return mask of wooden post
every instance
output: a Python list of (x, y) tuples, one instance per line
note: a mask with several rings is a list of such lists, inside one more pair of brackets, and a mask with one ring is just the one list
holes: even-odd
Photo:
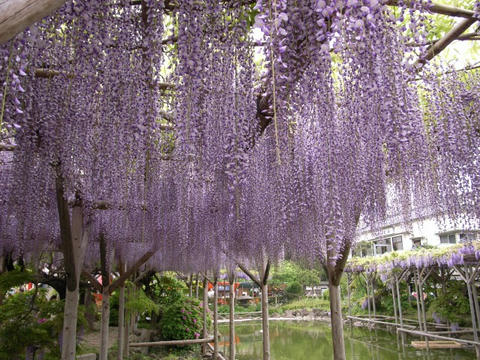
[(403, 327), (403, 317), (401, 300), (401, 296), (399, 284), (400, 279), (395, 275), (396, 293), (397, 293), (398, 309), (399, 319), (401, 327)]
[(263, 360), (270, 360), (270, 347), (269, 324), (268, 299), (268, 280), (270, 268), (270, 262), (268, 259), (266, 265), (264, 269), (262, 265), (263, 272), (262, 275), (261, 290), (262, 320), (263, 342)]
[(109, 336), (110, 303), (110, 268), (112, 260), (107, 258), (107, 246), (106, 241), (103, 234), (100, 234), (99, 243), (100, 241), (100, 256), (101, 260), (102, 280), (102, 305), (101, 326), (100, 353), (99, 360), (108, 360)]
[(392, 277), (391, 284), (391, 289), (393, 305), (394, 312), (395, 324), (399, 324), (398, 323), (397, 306), (395, 292), (395, 279), (396, 278)]
[(414, 279), (415, 287), (415, 291), (417, 295), (416, 303), (417, 307), (417, 317), (420, 331), (424, 330), (423, 327), (423, 323), (421, 319), (421, 311), (419, 297), (419, 291), (418, 282), (417, 273), (415, 270)]
[(351, 291), (350, 287), (351, 283), (351, 274), (349, 273), (347, 273), (347, 288), (348, 306), (348, 315), (351, 316)]
[(102, 292), (102, 305), (101, 324), (100, 355), (99, 360), (108, 360), (109, 334), (109, 329), (110, 307), (110, 293), (107, 285)]
[(235, 325), (234, 321), (235, 311), (235, 290), (234, 292), (235, 274), (233, 270), (230, 274), (229, 279), (230, 286), (229, 287), (229, 301), (230, 305), (229, 324), (229, 339), (230, 347), (229, 360), (235, 360), (235, 352), (236, 348), (235, 339)]
[(479, 268), (478, 264), (476, 267), (475, 265), (475, 269), (471, 269), (471, 273), (472, 293), (474, 302), (475, 310), (477, 317), (477, 327), (480, 327), (480, 307), (478, 299), (478, 295), (477, 290), (475, 284), (475, 280), (478, 274)]
[(218, 358), (219, 347), (218, 340), (218, 281), (217, 274), (215, 274), (214, 277), (214, 297), (213, 302), (214, 302), (213, 306), (214, 318), (214, 349), (213, 360), (217, 360)]
[(195, 292), (195, 296), (198, 300), (199, 296), (199, 273), (197, 273), (196, 276), (196, 283)]
[(373, 313), (373, 317), (376, 318), (376, 311), (375, 294), (375, 277), (376, 279), (375, 273), (372, 273), (371, 277), (371, 281), (372, 299)]
[(364, 276), (366, 282), (367, 298), (368, 315), (368, 318), (371, 319), (371, 308), (370, 291), (370, 287), (368, 274)]
[(339, 285), (329, 281), (329, 292), (330, 302), (331, 320), (332, 336), (334, 352), (334, 360), (346, 360), (343, 332), (343, 325), (341, 305), (340, 289)]
[[(119, 290), (119, 302), (118, 325), (118, 347), (117, 360), (123, 360), (124, 349), (125, 339), (125, 283), (123, 283)], [(119, 268), (120, 276), (125, 272), (125, 265), (120, 261)]]
[[(474, 341), (478, 342), (479, 339), (477, 329), (477, 324), (475, 312), (475, 308), (472, 289), (471, 288), (471, 283), (474, 276), (470, 275), (468, 265), (462, 271), (458, 266), (454, 266), (454, 267), (460, 275), (460, 276), (467, 286), (467, 289), (471, 314), (472, 325)], [(480, 359), (480, 346), (476, 345), (475, 347), (477, 359)], [(471, 274), (474, 275), (476, 274)]]
[(189, 297), (191, 298), (193, 294), (193, 274), (190, 274), (189, 281)]
[[(430, 274), (431, 270), (426, 271), (426, 268), (424, 268), (420, 271), (418, 271), (419, 289), (420, 302), (422, 311), (423, 325), (425, 331), (427, 331), (426, 306), (425, 308), (425, 305), (423, 287), (426, 280)], [(428, 345), (428, 339), (427, 341), (427, 347)]]
[[(207, 322), (208, 297), (208, 280), (206, 276), (205, 275), (203, 282), (203, 333), (202, 335), (204, 339), (208, 337)], [(206, 355), (208, 348), (208, 347), (207, 343), (204, 343), (202, 347), (202, 355)]]
[(267, 262), (265, 267), (262, 266), (260, 273), (263, 278), (260, 279), (253, 274), (248, 270), (246, 266), (237, 261), (238, 266), (250, 279), (260, 287), (262, 293), (261, 297), (262, 305), (262, 321), (263, 343), (263, 360), (270, 360), (270, 339), (269, 335), (268, 304), (268, 286), (267, 284), (269, 275), (270, 267), (270, 262), (267, 258)]

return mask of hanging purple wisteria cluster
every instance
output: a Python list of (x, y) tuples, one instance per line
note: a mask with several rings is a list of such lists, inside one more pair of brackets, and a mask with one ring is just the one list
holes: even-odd
[[(417, 42), (426, 40), (422, 20), (413, 10), (400, 9), (400, 19), (382, 2), (375, 0), (297, 0), (257, 1), (254, 9), (244, 1), (184, 0), (165, 8), (163, 1), (80, 1), (69, 1), (56, 14), (28, 29), (0, 49), (0, 81), (4, 84), (0, 120), (1, 139), (17, 146), (12, 155), (0, 156), (0, 167), (0, 251), (28, 252), (59, 244), (57, 201), (60, 188), (71, 206), (81, 204), (92, 230), (88, 261), (98, 261), (98, 237), (102, 236), (115, 256), (130, 262), (153, 246), (158, 251), (150, 261), (159, 269), (203, 271), (240, 259), (261, 261), (289, 256), (322, 262), (329, 267), (341, 269), (353, 245), (359, 220), (375, 229), (385, 217), (390, 199), (397, 199), (397, 210), (408, 221), (419, 203), (436, 213), (466, 222), (480, 216), (479, 139), (479, 76), (450, 75), (439, 80), (433, 76), (416, 82), (418, 68), (405, 41), (406, 30), (398, 27), (407, 11), (414, 20), (409, 28)], [(256, 65), (252, 27), (254, 15), (263, 37), (263, 61)], [(164, 44), (173, 42), (173, 56), (164, 57)], [(431, 262), (423, 256), (419, 262)]]
[(394, 253), (372, 258), (353, 258), (347, 263), (346, 272), (361, 273), (365, 272), (370, 273), (375, 272), (381, 275), (382, 279), (387, 279), (389, 275), (393, 272), (409, 269), (420, 269), (437, 267), (440, 268), (451, 268), (454, 266), (461, 266), (471, 264), (476, 264), (480, 259), (480, 247), (478, 243), (469, 243), (455, 246), (445, 249), (436, 249), (432, 250), (422, 249), (409, 251), (402, 253)]

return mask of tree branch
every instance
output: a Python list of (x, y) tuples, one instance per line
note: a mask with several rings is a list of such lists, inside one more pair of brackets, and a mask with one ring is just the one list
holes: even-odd
[[(473, 18), (474, 12), (470, 10), (463, 9), (445, 5), (431, 3), (433, 4), (429, 5), (425, 2), (426, 7), (428, 11), (432, 13), (450, 16), (454, 17)], [(386, 2), (386, 5), (391, 6), (398, 6), (399, 2), (398, 0), (390, 0)], [(412, 8), (413, 6), (418, 4), (418, 1), (408, 1), (403, 4), (406, 6)]]
[(66, 0), (0, 0), (0, 44), (4, 44), (31, 25), (52, 13), (66, 2)]
[(472, 25), (477, 21), (475, 18), (469, 18), (463, 20), (456, 25), (442, 38), (435, 43), (435, 44), (428, 48), (426, 54), (417, 60), (417, 64), (424, 64), (432, 59), (442, 51), (452, 42), (456, 39), (462, 34)]

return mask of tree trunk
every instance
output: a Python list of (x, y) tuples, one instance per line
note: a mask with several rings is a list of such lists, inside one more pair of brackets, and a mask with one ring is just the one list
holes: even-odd
[[(83, 264), (85, 251), (88, 240), (88, 230), (83, 228), (83, 211), (81, 206), (74, 206), (72, 210), (71, 239), (71, 254), (64, 254), (64, 258), (73, 258), (74, 264), (66, 264), (66, 268), (71, 267), (74, 273), (74, 277), (67, 279), (67, 287), (64, 311), (64, 317), (62, 343), (62, 360), (75, 360), (76, 354), (76, 345), (77, 325), (79, 298), (79, 286), (81, 269)], [(64, 252), (68, 252), (64, 245)]]
[(268, 284), (262, 284), (261, 292), (262, 321), (263, 343), (263, 360), (270, 360), (270, 348), (269, 325), (268, 302)]
[(230, 313), (229, 318), (229, 335), (230, 351), (229, 355), (230, 355), (229, 359), (231, 360), (235, 360), (235, 325), (234, 321), (235, 311), (235, 296), (234, 285), (235, 279), (233, 275), (229, 280), (230, 284), (229, 291)]
[(100, 355), (99, 360), (108, 360), (109, 334), (109, 329), (110, 307), (110, 293), (107, 285), (102, 293), (102, 305), (101, 328), (101, 334), (100, 351)]
[(119, 302), (118, 325), (118, 351), (117, 360), (123, 360), (124, 347), (125, 335), (125, 285), (121, 285), (119, 292)]
[[(206, 277), (204, 277), (203, 284), (203, 330), (202, 335), (204, 339), (206, 339), (208, 335), (207, 326), (207, 319), (208, 299), (208, 281)], [(202, 355), (206, 355), (208, 347), (207, 343), (204, 343), (202, 347)]]
[(78, 286), (74, 291), (70, 291), (67, 287), (64, 310), (63, 334), (62, 339), (62, 360), (75, 360), (76, 352), (76, 332), (78, 311), (79, 299), (79, 288)]
[(346, 360), (345, 353), (345, 349), (343, 333), (343, 324), (341, 304), (340, 290), (340, 286), (338, 284), (336, 285), (329, 281), (329, 291), (330, 305), (331, 317), (332, 339), (334, 355), (334, 360)]

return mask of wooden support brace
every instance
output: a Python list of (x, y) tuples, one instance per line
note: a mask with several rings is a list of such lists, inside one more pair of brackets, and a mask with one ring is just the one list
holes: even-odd
[(134, 272), (138, 270), (139, 267), (145, 263), (155, 254), (156, 250), (152, 250), (154, 249), (148, 251), (139, 259), (122, 275), (114, 281), (112, 283), (109, 287), (110, 294), (111, 293), (112, 293), (124, 283)]

